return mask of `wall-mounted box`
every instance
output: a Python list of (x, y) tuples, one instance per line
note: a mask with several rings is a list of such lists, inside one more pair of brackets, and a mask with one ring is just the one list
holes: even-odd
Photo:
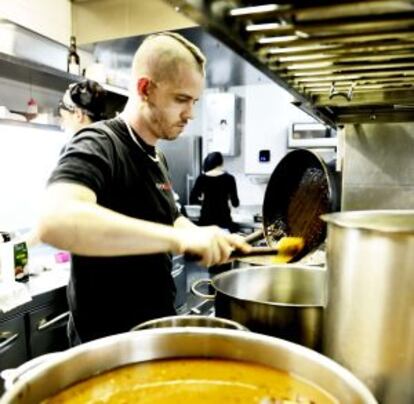
[[(243, 140), (244, 160), (244, 174), (261, 179), (270, 176), (274, 169), (287, 152), (288, 134), (291, 126), (293, 122), (312, 122), (313, 119), (291, 103), (292, 99), (291, 95), (282, 88), (277, 85), (273, 84), (266, 84), (246, 86), (245, 93), (246, 104), (244, 109), (245, 123)], [(268, 157), (264, 153), (268, 149)]]
[(217, 151), (226, 156), (234, 156), (239, 153), (237, 128), (238, 110), (238, 104), (236, 95), (231, 93), (213, 93), (205, 95), (204, 104), (203, 135), (205, 142), (205, 146), (207, 153)]

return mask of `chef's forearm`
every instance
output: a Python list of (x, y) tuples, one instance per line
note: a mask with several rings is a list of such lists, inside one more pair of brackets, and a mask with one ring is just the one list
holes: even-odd
[(174, 227), (177, 228), (186, 229), (190, 229), (198, 226), (195, 225), (195, 224), (185, 217), (181, 215), (181, 216), (178, 217), (174, 223)]
[(55, 209), (49, 209), (48, 213), (44, 215), (39, 225), (39, 235), (42, 241), (58, 248), (70, 251), (75, 254), (91, 256), (111, 256), (158, 253), (163, 252), (175, 252), (179, 247), (176, 232), (173, 227), (145, 221), (128, 217), (92, 203), (73, 201)]

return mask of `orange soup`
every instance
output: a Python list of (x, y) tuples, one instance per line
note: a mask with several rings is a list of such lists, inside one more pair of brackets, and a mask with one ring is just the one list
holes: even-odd
[(42, 402), (46, 404), (65, 403), (69, 404), (100, 403), (124, 404), (128, 403), (175, 404), (181, 403), (192, 404), (210, 403), (289, 404), (297, 403), (306, 404), (338, 404), (337, 400), (318, 387), (291, 374), (268, 367), (247, 362), (242, 362), (223, 359), (186, 359), (161, 360), (139, 363), (115, 369), (74, 385)]

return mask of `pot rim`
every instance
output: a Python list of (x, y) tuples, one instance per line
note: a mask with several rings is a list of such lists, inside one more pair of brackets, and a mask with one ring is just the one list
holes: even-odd
[(314, 272), (322, 274), (326, 274), (326, 268), (316, 267), (308, 265), (302, 265), (298, 263), (294, 263), (290, 264), (277, 264), (269, 266), (257, 266), (233, 269), (214, 276), (211, 280), (211, 282), (215, 290), (228, 297), (234, 300), (275, 307), (298, 308), (324, 308), (326, 305), (326, 300), (325, 296), (322, 296), (320, 304), (291, 303), (273, 302), (262, 300), (247, 298), (242, 298), (231, 294), (225, 291), (216, 285), (216, 282), (223, 278), (230, 277), (237, 273), (249, 272), (252, 271), (256, 272), (260, 270), (267, 271), (271, 271), (272, 269), (289, 270), (300, 270)]
[(138, 331), (150, 328), (152, 329), (157, 328), (190, 327), (217, 328), (222, 328), (214, 325), (176, 325), (166, 325), (159, 327), (155, 327), (151, 328), (151, 326), (160, 323), (167, 321), (171, 321), (178, 322), (181, 320), (187, 320), (187, 319), (201, 322), (206, 321), (216, 322), (216, 324), (225, 324), (234, 328), (230, 329), (235, 329), (243, 331), (249, 331), (246, 327), (235, 321), (228, 319), (220, 317), (210, 317), (203, 315), (173, 315), (149, 320), (139, 324), (131, 329), (131, 331)]
[(409, 209), (405, 210), (401, 209), (384, 209), (382, 210), (371, 210), (349, 211), (338, 212), (321, 215), (321, 219), (330, 224), (339, 227), (352, 229), (372, 231), (376, 232), (401, 234), (414, 233), (414, 209)]
[[(229, 342), (233, 342), (257, 344), (265, 348), (283, 351), (284, 355), (293, 354), (295, 361), (302, 361), (320, 366), (340, 379), (344, 383), (367, 404), (378, 404), (366, 385), (348, 370), (329, 358), (313, 350), (289, 341), (256, 333), (230, 329), (194, 327), (169, 327), (163, 328), (143, 330), (114, 335), (96, 340), (71, 348), (28, 372), (8, 391), (0, 398), (0, 404), (7, 404), (19, 402), (20, 394), (24, 393), (26, 389), (30, 390), (30, 382), (35, 382), (44, 378), (55, 371), (59, 371), (61, 366), (67, 361), (80, 363), (87, 358), (91, 358), (93, 353), (109, 352), (117, 347), (131, 343), (138, 345), (147, 339), (154, 340), (158, 338), (168, 339), (173, 337), (177, 338), (202, 339), (217, 340), (224, 339)], [(179, 357), (209, 357), (226, 358), (230, 360), (243, 360), (251, 362), (264, 364), (261, 360), (247, 359), (239, 351), (228, 351), (228, 355), (218, 354), (206, 355), (203, 348), (198, 352), (185, 355), (162, 355), (152, 358), (148, 357), (138, 360), (129, 356), (127, 361), (118, 363), (104, 369), (96, 369), (89, 377), (124, 365), (159, 359), (171, 359)], [(302, 367), (298, 367), (293, 373), (300, 378)], [(318, 384), (312, 381), (309, 376), (302, 376), (308, 382)], [(318, 385), (330, 393), (329, 387)], [(267, 365), (276, 369), (278, 367), (271, 365)], [(62, 388), (66, 388), (71, 384), (68, 384)], [(289, 372), (283, 369), (283, 364), (280, 369)]]

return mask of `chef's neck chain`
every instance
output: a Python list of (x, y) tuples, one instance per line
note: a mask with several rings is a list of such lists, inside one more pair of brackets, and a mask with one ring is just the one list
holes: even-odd
[(153, 161), (157, 163), (159, 162), (159, 159), (156, 150), (155, 153), (156, 153), (155, 157), (152, 155), (146, 150), (144, 148), (137, 139), (130, 125), (127, 121), (126, 119), (122, 118), (125, 124), (132, 139), (137, 146)]

